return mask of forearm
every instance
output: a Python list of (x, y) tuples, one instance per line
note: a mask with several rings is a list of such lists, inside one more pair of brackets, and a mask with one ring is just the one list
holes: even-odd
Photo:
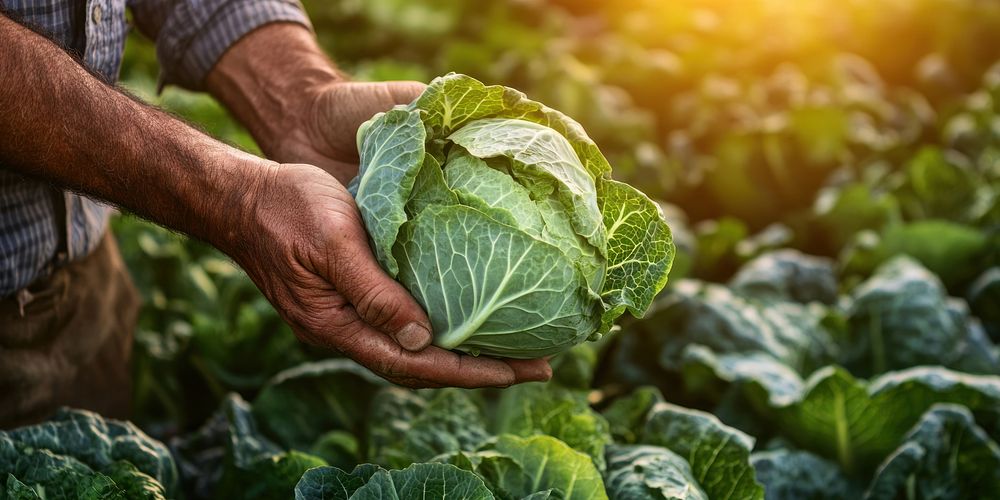
[(281, 147), (291, 141), (311, 139), (306, 137), (296, 138), (288, 135), (298, 132), (296, 126), (312, 104), (311, 100), (326, 86), (344, 79), (318, 46), (312, 33), (302, 25), (290, 23), (273, 23), (261, 27), (245, 36), (225, 53), (206, 79), (206, 86), (210, 93), (223, 103), (237, 119), (247, 127), (266, 155), (273, 158), (281, 156)]
[(224, 215), (236, 214), (262, 174), (258, 169), (265, 162), (218, 142), (161, 111), (137, 102), (95, 78), (52, 43), (0, 14), (0, 89), (0, 155), (4, 167), (117, 204), (152, 220), (226, 248), (235, 241), (236, 225), (222, 222)]

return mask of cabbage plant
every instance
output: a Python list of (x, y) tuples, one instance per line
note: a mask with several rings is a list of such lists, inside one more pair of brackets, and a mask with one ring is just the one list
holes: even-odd
[(436, 346), (472, 353), (515, 358), (534, 358), (554, 354), (608, 331), (616, 318), (627, 310), (636, 317), (642, 316), (659, 290), (665, 285), (674, 253), (671, 233), (657, 205), (634, 187), (612, 180), (610, 164), (578, 123), (508, 87), (486, 85), (465, 75), (451, 74), (435, 79), (414, 102), (377, 115), (359, 128), (360, 172), (351, 187), (381, 267), (411, 292), (431, 317)]

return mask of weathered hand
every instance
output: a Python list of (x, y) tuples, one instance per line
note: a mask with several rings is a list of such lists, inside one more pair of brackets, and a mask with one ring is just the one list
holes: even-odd
[(414, 100), (425, 86), (415, 82), (360, 83), (345, 81), (322, 53), (308, 29), (290, 23), (273, 23), (253, 31), (228, 50), (206, 79), (206, 86), (248, 127), (268, 157), (284, 165), (269, 164), (243, 198), (244, 212), (236, 216), (247, 227), (229, 228), (245, 232), (228, 238), (227, 251), (242, 265), (303, 341), (339, 350), (388, 379), (407, 386), (503, 386), (526, 381), (547, 379), (552, 371), (544, 360), (510, 361), (466, 356), (428, 346), (432, 339), (426, 315), (407, 290), (381, 270), (367, 243), (368, 237), (353, 199), (343, 186), (358, 173), (357, 127), (375, 114)]
[(356, 143), (356, 134), (360, 125), (378, 112), (386, 111), (396, 105), (409, 103), (423, 91), (425, 85), (418, 82), (399, 81), (389, 82), (362, 82), (336, 81), (309, 91), (308, 108), (296, 115), (300, 117), (280, 142), (274, 144), (269, 156), (279, 161), (311, 164), (322, 168), (333, 175), (344, 185), (357, 174), (359, 158)]
[(241, 247), (230, 251), (304, 342), (338, 350), (393, 382), (412, 387), (458, 386), (463, 387), (505, 386), (521, 382), (547, 380), (552, 374), (547, 362), (542, 360), (502, 360), (458, 354), (432, 346), (428, 319), (419, 305), (405, 289), (381, 270), (367, 243), (367, 236), (352, 197), (339, 182), (319, 168), (299, 164), (269, 165), (247, 197), (248, 214), (239, 219), (249, 221)]

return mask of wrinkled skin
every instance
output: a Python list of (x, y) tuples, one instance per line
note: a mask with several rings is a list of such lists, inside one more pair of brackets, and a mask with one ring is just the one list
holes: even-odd
[(544, 360), (503, 360), (473, 357), (429, 346), (432, 338), (426, 313), (405, 289), (382, 271), (371, 251), (359, 212), (343, 181), (356, 173), (358, 158), (355, 137), (358, 126), (377, 112), (410, 101), (422, 91), (423, 85), (415, 82), (366, 83), (338, 82), (320, 89), (300, 123), (289, 131), (290, 140), (275, 149), (273, 157), (318, 165), (286, 164), (265, 168), (251, 195), (250, 226), (244, 248), (235, 257), (304, 342), (340, 351), (389, 380), (410, 387), (457, 386), (461, 387), (508, 386), (520, 382), (549, 379), (552, 371)]

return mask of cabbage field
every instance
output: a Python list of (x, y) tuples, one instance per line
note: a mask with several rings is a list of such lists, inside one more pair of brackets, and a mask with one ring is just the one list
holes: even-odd
[[(0, 433), (0, 463), (16, 464), (0, 499), (44, 498), (28, 485), (44, 484), (49, 498), (392, 499), (1000, 499), (1000, 1), (972, 0), (305, 0), (320, 41), (335, 60), (357, 79), (427, 81), (452, 71), (517, 89), (579, 121), (613, 168), (613, 177), (657, 199), (677, 245), (668, 283), (641, 320), (624, 315), (607, 335), (552, 357), (553, 381), (496, 389), (405, 389), (391, 385), (346, 358), (301, 344), (243, 272), (213, 248), (126, 215), (114, 220), (114, 231), (145, 302), (136, 338), (133, 422), (123, 424), (69, 408), (39, 426)], [(122, 77), (126, 87), (248, 150), (257, 151), (249, 135), (208, 97), (170, 88), (157, 95), (154, 48), (136, 35), (130, 41)]]

